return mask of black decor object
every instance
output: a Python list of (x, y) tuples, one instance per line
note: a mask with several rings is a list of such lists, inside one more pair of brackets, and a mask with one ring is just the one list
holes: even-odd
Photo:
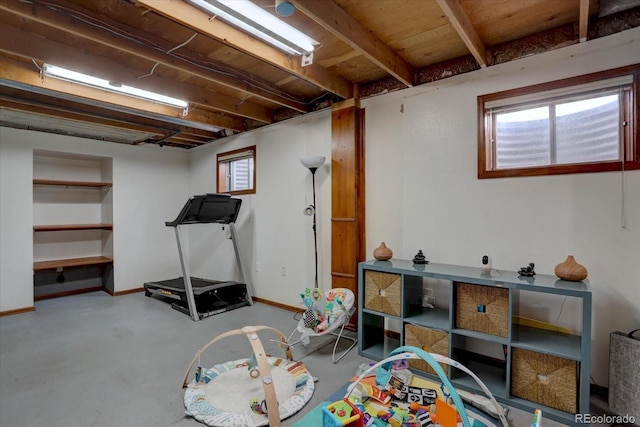
[(418, 252), (413, 259), (413, 263), (416, 264), (428, 264), (429, 262), (426, 258), (421, 249)]
[(535, 276), (534, 265), (534, 263), (529, 263), (529, 265), (521, 268), (518, 272), (518, 274), (522, 276), (531, 277)]

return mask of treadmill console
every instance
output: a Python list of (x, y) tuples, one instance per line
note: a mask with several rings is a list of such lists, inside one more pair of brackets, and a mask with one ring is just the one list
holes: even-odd
[(208, 193), (210, 194), (197, 195), (190, 198), (182, 209), (177, 218), (173, 221), (164, 223), (168, 226), (175, 227), (182, 224), (213, 223), (228, 224), (236, 221), (241, 205), (243, 199), (234, 198), (227, 194), (220, 194)]

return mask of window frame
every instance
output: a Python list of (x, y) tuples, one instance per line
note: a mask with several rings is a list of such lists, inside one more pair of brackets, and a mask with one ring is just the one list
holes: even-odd
[[(478, 125), (478, 179), (531, 176), (602, 172), (640, 169), (640, 112), (638, 106), (640, 99), (640, 63), (628, 66), (530, 86), (483, 95), (477, 97)], [(506, 169), (495, 169), (493, 158), (492, 129), (487, 123), (489, 112), (484, 105), (489, 102), (527, 95), (534, 95), (539, 93), (581, 85), (622, 76), (632, 76), (631, 90), (626, 91), (622, 94), (625, 98), (622, 104), (626, 107), (621, 111), (622, 119), (628, 123), (621, 128), (623, 142), (621, 148), (622, 160), (567, 164), (559, 164)], [(576, 96), (581, 92), (577, 92), (571, 96)]]
[[(234, 150), (218, 153), (216, 159), (216, 184), (217, 192), (219, 193), (235, 195), (254, 194), (256, 193), (257, 172), (256, 155), (256, 145), (246, 147)], [(221, 167), (221, 165), (225, 165), (234, 160), (239, 160), (252, 157), (253, 163), (253, 173), (250, 179), (252, 182), (252, 188), (248, 189), (230, 191), (226, 190), (226, 167)], [(250, 150), (252, 155), (242, 155)]]

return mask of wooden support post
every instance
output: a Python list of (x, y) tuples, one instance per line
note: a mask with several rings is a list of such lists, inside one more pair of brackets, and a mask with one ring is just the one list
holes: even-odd
[[(354, 98), (335, 104), (332, 108), (332, 138), (331, 161), (332, 205), (331, 231), (332, 235), (331, 266), (332, 288), (341, 287), (351, 289), (358, 298), (357, 273), (358, 262), (365, 260), (365, 197), (364, 162), (364, 110), (360, 109), (358, 99)], [(357, 326), (357, 314), (351, 318), (351, 327)]]

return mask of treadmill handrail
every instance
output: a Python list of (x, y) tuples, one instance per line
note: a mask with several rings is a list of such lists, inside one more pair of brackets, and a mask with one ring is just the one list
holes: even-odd
[[(229, 194), (211, 193), (201, 195), (197, 195), (190, 198), (184, 206), (174, 221), (169, 221), (165, 222), (165, 226), (174, 227), (184, 224), (213, 223), (227, 224), (231, 223), (235, 223), (242, 203), (242, 199), (236, 198), (232, 198)], [(210, 208), (215, 204), (216, 208), (223, 204), (227, 209), (220, 209), (212, 212)]]

